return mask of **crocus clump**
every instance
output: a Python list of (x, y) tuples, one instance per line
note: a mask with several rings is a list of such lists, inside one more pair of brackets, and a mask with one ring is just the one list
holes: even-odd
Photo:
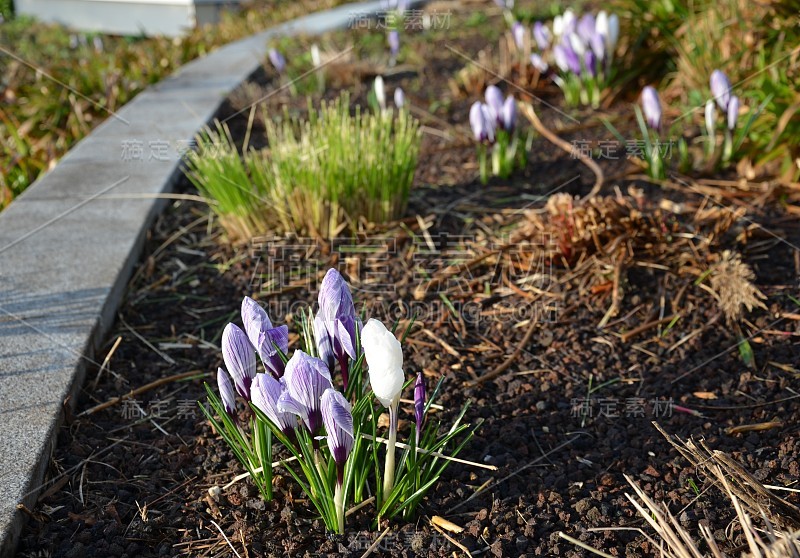
[[(266, 501), (272, 498), (272, 467), (286, 467), (319, 513), (328, 530), (343, 534), (348, 503), (363, 506), (371, 494), (376, 495), (376, 517), (389, 518), (399, 514), (411, 519), (417, 505), (441, 475), (447, 463), (445, 450), (455, 457), (476, 429), (462, 423), (466, 405), (452, 426), (441, 431), (439, 422), (424, 420), (427, 405), (423, 374), (417, 374), (412, 413), (415, 425), (408, 433), (407, 444), (398, 444), (401, 395), (406, 383), (401, 342), (382, 322), (371, 318), (362, 329), (348, 285), (337, 270), (329, 270), (320, 286), (318, 312), (302, 313), (301, 333), (306, 345), (289, 353), (288, 326), (275, 326), (257, 302), (245, 296), (242, 305), (243, 328), (229, 323), (222, 334), (223, 356), (227, 370), (219, 368), (216, 375), (217, 391), (206, 385), (210, 409), (200, 406), (214, 428), (226, 442)], [(388, 409), (390, 420), (387, 439), (377, 436), (380, 409)], [(273, 440), (280, 442), (293, 459), (273, 463)], [(237, 407), (237, 395), (246, 401), (249, 421)], [(382, 477), (380, 473), (381, 446), (386, 445)], [(255, 354), (259, 354), (264, 368), (260, 371)], [(368, 366), (368, 381), (361, 367)], [(400, 453), (400, 466), (396, 465), (396, 453)], [(366, 489), (370, 480), (375, 482), (374, 488)], [(341, 370), (341, 382), (334, 372)]]
[(491, 84), (485, 91), (485, 102), (476, 101), (470, 108), (469, 119), (474, 138), (478, 144), (478, 151), (481, 180), (484, 184), (488, 182), (489, 170), (487, 163), (487, 149), (491, 147), (491, 169), (492, 175), (508, 178), (516, 167), (524, 166), (525, 149), (519, 149), (519, 142), (517, 130), (517, 107), (516, 100), (510, 95), (504, 98), (499, 88)]
[[(584, 105), (599, 106), (601, 92), (613, 77), (613, 60), (619, 36), (619, 17), (601, 10), (597, 15), (586, 13), (579, 17), (569, 8), (563, 14), (555, 17), (550, 26), (538, 20), (531, 29), (531, 47), (539, 50), (530, 54), (529, 61), (542, 74), (549, 75), (564, 93), (566, 103), (571, 106)], [(521, 39), (525, 38), (526, 28), (511, 29)]]
[(721, 162), (728, 163), (732, 159), (735, 143), (733, 135), (738, 121), (740, 106), (739, 97), (733, 93), (729, 79), (725, 73), (718, 69), (712, 72), (710, 79), (711, 98), (707, 100), (705, 107), (705, 127), (708, 138), (707, 145), (707, 155), (710, 159), (714, 154), (717, 144), (717, 106), (721, 112), (725, 125), (723, 135)]

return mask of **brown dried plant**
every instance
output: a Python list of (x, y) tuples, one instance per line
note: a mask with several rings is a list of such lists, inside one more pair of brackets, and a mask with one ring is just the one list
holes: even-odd
[(755, 275), (751, 268), (741, 261), (740, 254), (727, 250), (721, 254), (719, 262), (712, 268), (710, 276), (711, 287), (716, 295), (720, 308), (728, 321), (732, 323), (737, 322), (741, 319), (745, 307), (749, 313), (755, 308), (767, 308), (762, 301), (767, 298), (753, 283)]

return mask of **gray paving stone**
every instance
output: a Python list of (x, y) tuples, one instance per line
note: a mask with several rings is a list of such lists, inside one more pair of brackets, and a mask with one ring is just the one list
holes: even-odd
[(318, 33), (345, 25), (359, 13), (375, 13), (382, 9), (378, 1), (344, 6), (301, 18), (224, 47), (181, 68), (175, 75), (144, 91), (73, 148), (52, 171), (41, 178), (0, 214), (0, 419), (3, 423), (0, 443), (0, 558), (14, 554), (25, 515), (17, 509), (18, 503), (33, 508), (66, 405), (73, 401), (87, 365), (95, 358), (95, 350), (113, 322), (114, 315), (143, 244), (144, 234), (163, 203), (154, 196), (171, 189), (178, 174), (177, 151), (171, 147), (169, 161), (122, 161), (123, 141), (142, 141), (147, 155), (149, 142), (187, 140), (214, 116), (224, 98), (256, 69), (265, 58), (267, 39), (281, 33)]

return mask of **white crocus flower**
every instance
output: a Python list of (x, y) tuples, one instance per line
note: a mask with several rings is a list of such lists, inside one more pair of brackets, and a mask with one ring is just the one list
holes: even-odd
[(383, 499), (388, 498), (394, 486), (395, 466), (395, 451), (397, 431), (399, 401), (404, 381), (402, 349), (399, 342), (393, 333), (386, 328), (383, 323), (375, 319), (370, 319), (363, 328), (361, 334), (361, 341), (368, 367), (370, 384), (376, 397), (384, 407), (388, 408), (390, 421), (383, 485)]
[(386, 111), (386, 98), (384, 82), (382, 76), (376, 76), (374, 83), (374, 90), (377, 101), (381, 111)]

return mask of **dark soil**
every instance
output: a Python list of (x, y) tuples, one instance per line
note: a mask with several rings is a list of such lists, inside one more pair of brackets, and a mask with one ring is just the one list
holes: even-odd
[[(156, 222), (104, 352), (122, 337), (106, 371), (91, 370), (74, 412), (60, 432), (45, 488), (22, 537), (18, 556), (234, 556), (220, 529), (240, 556), (361, 556), (378, 536), (365, 512), (349, 517), (346, 537), (329, 537), (289, 477), (277, 470), (275, 501), (265, 503), (245, 480), (212, 497), (208, 488), (225, 485), (242, 469), (195, 406), (222, 361), (218, 342), (225, 323), (239, 319), (241, 297), (252, 294), (267, 306), (274, 321), (291, 323), (300, 308), (315, 303), (318, 282), (330, 266), (338, 267), (350, 280), (356, 299), (369, 316), (406, 324), (415, 312), (418, 318), (404, 347), (407, 374), (423, 370), (431, 385), (444, 374), (443, 416), (451, 416), (467, 401), (472, 402), (466, 418), (486, 420), (462, 458), (499, 467), (497, 472), (454, 463), (423, 503), (417, 523), (394, 522), (373, 556), (450, 556), (461, 551), (429, 524), (435, 514), (464, 527), (463, 533), (448, 535), (478, 556), (590, 556), (558, 536), (560, 530), (614, 556), (654, 556), (659, 551), (637, 531), (647, 526), (624, 495), (631, 492), (626, 474), (653, 499), (663, 502), (696, 538), (701, 523), (709, 525), (723, 548), (733, 556), (743, 540), (730, 500), (707, 478), (687, 466), (651, 423), (683, 438), (704, 437), (710, 447), (729, 453), (765, 484), (787, 486), (798, 482), (800, 392), (797, 306), (787, 295), (797, 296), (800, 229), (775, 206), (748, 207), (747, 222), (727, 234), (721, 246), (738, 249), (757, 274), (755, 283), (767, 296), (767, 309), (750, 312), (739, 326), (753, 348), (754, 364), (749, 368), (738, 353), (736, 329), (725, 322), (714, 299), (690, 280), (646, 266), (632, 267), (623, 277), (624, 297), (619, 314), (604, 328), (597, 327), (611, 301), (607, 291), (580, 289), (580, 278), (550, 285), (554, 296), (547, 305), (529, 299), (502, 265), (468, 268), (421, 301), (413, 302), (416, 286), (455, 262), (462, 263), (505, 239), (525, 218), (514, 209), (542, 206), (541, 196), (576, 176), (562, 191), (585, 195), (594, 178), (580, 163), (538, 138), (528, 168), (510, 181), (475, 182), (474, 148), (469, 141), (426, 136), (407, 218), (401, 223), (367, 227), (357, 237), (332, 243), (287, 237), (263, 238), (247, 246), (229, 247), (203, 203), (175, 201)], [(687, 204), (702, 202), (702, 196), (618, 178), (605, 184), (604, 195), (636, 185), (644, 189), (645, 205), (655, 207), (664, 197)], [(86, 410), (154, 380), (197, 370), (193, 379), (171, 382), (122, 403), (86, 416)], [(682, 316), (671, 329), (654, 327), (624, 342), (618, 335), (659, 317), (659, 309), (681, 297)], [(470, 384), (502, 363), (522, 341), (532, 315), (543, 322), (507, 371), (490, 381)], [(469, 99), (459, 99), (435, 115), (452, 126), (464, 126)], [(727, 428), (774, 421), (782, 424), (771, 429), (731, 435)], [(603, 161), (607, 175), (621, 172), (627, 161)], [(605, 137), (606, 131), (592, 126), (575, 133), (592, 138)], [(400, 80), (412, 99), (429, 95)], [(564, 278), (569, 272), (555, 261), (551, 276)], [(446, 88), (432, 77), (433, 95), (444, 95)], [(757, 223), (780, 237), (779, 241), (747, 223)], [(797, 505), (797, 494), (780, 494)]]

